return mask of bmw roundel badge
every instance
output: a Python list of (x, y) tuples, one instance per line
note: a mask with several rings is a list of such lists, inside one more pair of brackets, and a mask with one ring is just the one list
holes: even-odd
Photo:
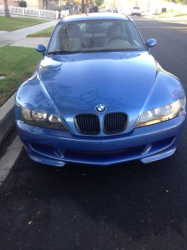
[(102, 104), (99, 104), (96, 106), (96, 110), (101, 113), (101, 112), (105, 112), (106, 110), (106, 106)]

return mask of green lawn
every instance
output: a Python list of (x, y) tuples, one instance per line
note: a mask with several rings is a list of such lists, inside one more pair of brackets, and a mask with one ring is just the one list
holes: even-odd
[(7, 31), (11, 31), (24, 28), (30, 26), (37, 25), (35, 24), (40, 24), (48, 21), (45, 20), (39, 19), (28, 18), (24, 18), (14, 17), (9, 18), (2, 16), (0, 16), (0, 30)]
[(172, 16), (171, 13), (159, 13), (161, 14), (157, 14), (156, 17), (161, 18), (168, 18)]
[(54, 26), (49, 28), (48, 28), (38, 32), (31, 34), (30, 34), (26, 37), (50, 37), (54, 28)]
[(155, 15), (159, 18), (165, 18), (180, 17), (185, 17), (186, 16), (187, 18), (187, 14), (177, 14), (169, 12), (167, 13), (161, 13), (157, 15)]
[(174, 15), (174, 17), (181, 17), (186, 16), (187, 18), (187, 14), (176, 14), (178, 15)]
[(0, 80), (0, 106), (15, 92), (21, 83), (29, 77), (30, 77), (32, 73), (41, 59), (41, 55), (34, 49), (30, 48), (12, 47), (7, 46), (3, 47), (0, 47), (0, 76), (6, 76), (6, 78), (2, 80)]

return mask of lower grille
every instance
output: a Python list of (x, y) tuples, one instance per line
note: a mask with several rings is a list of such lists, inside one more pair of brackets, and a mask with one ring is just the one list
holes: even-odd
[(68, 149), (66, 150), (60, 149), (60, 151), (65, 157), (69, 158), (73, 157), (86, 159), (89, 160), (99, 160), (103, 161), (115, 158), (118, 158), (123, 157), (121, 158), (129, 157), (133, 157), (136, 155), (142, 154), (143, 151), (145, 147), (145, 145), (141, 145), (143, 146), (139, 146), (131, 148), (122, 149), (110, 151), (90, 151), (72, 150)]
[(92, 135), (98, 135), (100, 132), (100, 125), (98, 116), (97, 116), (93, 114), (83, 114), (81, 115), (77, 115), (75, 118), (75, 124), (77, 129), (81, 134)]
[(109, 134), (115, 134), (120, 133), (124, 131), (127, 125), (127, 115), (123, 113), (110, 113), (112, 114), (107, 114), (104, 119), (104, 133)]

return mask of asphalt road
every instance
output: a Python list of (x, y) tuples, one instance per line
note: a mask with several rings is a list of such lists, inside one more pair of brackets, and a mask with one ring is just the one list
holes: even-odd
[[(60, 169), (38, 164), (29, 159), (23, 149), (17, 159), (9, 174), (0, 187), (0, 250), (26, 250), (110, 250), (187, 250), (187, 158), (186, 129), (177, 152), (173, 157), (147, 165), (142, 165), (139, 161), (105, 168), (75, 165), (71, 165)], [(187, 25), (163, 23), (138, 18), (136, 22), (145, 40), (152, 37), (157, 39), (158, 45), (151, 51), (163, 68), (177, 75), (186, 88), (187, 78)], [(14, 130), (1, 148), (0, 159), (5, 154), (16, 135)]]

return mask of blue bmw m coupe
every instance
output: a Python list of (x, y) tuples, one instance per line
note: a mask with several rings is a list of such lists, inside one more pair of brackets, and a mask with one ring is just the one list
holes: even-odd
[(163, 70), (150, 53), (150, 48), (156, 44), (156, 40), (150, 38), (145, 44), (132, 20), (123, 14), (105, 13), (69, 16), (59, 21), (54, 30), (47, 49), (42, 45), (37, 45), (36, 50), (42, 54), (42, 59), (32, 77), (23, 83), (17, 91), (16, 102), (16, 123), (19, 135), (29, 156), (35, 161), (45, 164), (57, 166), (63, 166), (67, 163), (75, 163), (99, 165), (103, 166), (135, 160), (147, 163), (162, 159), (172, 155), (176, 151), (177, 145), (184, 127), (186, 114), (186, 100), (184, 90), (178, 78)]

